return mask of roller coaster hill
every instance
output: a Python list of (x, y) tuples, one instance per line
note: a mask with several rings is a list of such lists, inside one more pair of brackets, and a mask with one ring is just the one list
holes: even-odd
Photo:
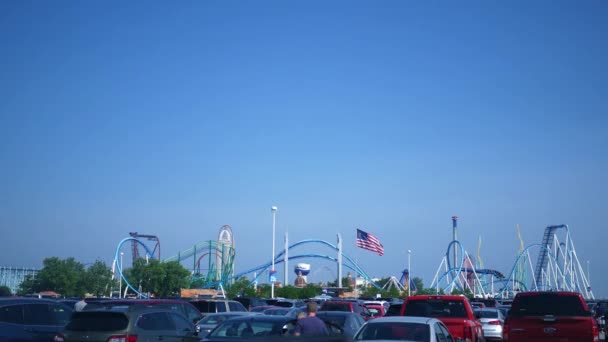
[(454, 239), (449, 245), (441, 261), (434, 278), (431, 287), (438, 292), (450, 293), (454, 290), (468, 291), (476, 297), (483, 298), (493, 297), (500, 298), (512, 298), (517, 292), (528, 291), (568, 291), (579, 292), (587, 299), (595, 299), (588, 277), (584, 271), (579, 260), (568, 225), (552, 225), (545, 228), (542, 238), (541, 243), (532, 244), (524, 248), (522, 239), (520, 250), (510, 270), (506, 276), (497, 270), (484, 268), (479, 256), (476, 264), (459, 240)]
[[(545, 228), (541, 243), (533, 244), (523, 248), (523, 243), (510, 271), (506, 273), (484, 267), (478, 254), (476, 263), (459, 240), (455, 239), (456, 219), (453, 218), (454, 239), (449, 243), (433, 279), (431, 286), (438, 293), (451, 293), (455, 290), (469, 292), (475, 296), (485, 298), (492, 297), (509, 298), (521, 291), (573, 291), (581, 293), (586, 299), (595, 299), (591, 287), (578, 258), (568, 225), (553, 225)], [(142, 297), (147, 297), (123, 276), (123, 262), (134, 262), (138, 257), (154, 258), (164, 262), (176, 261), (191, 270), (192, 281), (201, 284), (201, 288), (220, 288), (243, 276), (248, 277), (253, 283), (270, 278), (272, 260), (258, 266), (235, 273), (235, 242), (232, 227), (225, 225), (220, 228), (218, 239), (200, 242), (168, 258), (160, 259), (160, 239), (156, 236), (132, 233), (118, 244), (114, 256), (113, 270), (116, 277), (120, 277), (126, 285), (125, 290)], [(289, 284), (289, 261), (320, 259), (327, 260), (337, 265), (338, 286), (341, 287), (343, 267), (357, 274), (373, 287), (382, 288), (373, 281), (371, 276), (350, 257), (342, 252), (342, 239), (338, 233), (336, 245), (324, 240), (312, 239), (303, 240), (290, 245), (286, 236), (284, 249), (275, 254), (274, 263), (283, 265), (284, 284)], [(415, 284), (409, 278), (409, 272), (405, 268), (399, 280), (393, 276), (387, 286), (397, 286), (399, 290), (407, 292), (408, 285), (415, 292)], [(294, 250), (313, 245), (322, 246), (330, 251), (326, 254), (314, 253), (297, 254)]]

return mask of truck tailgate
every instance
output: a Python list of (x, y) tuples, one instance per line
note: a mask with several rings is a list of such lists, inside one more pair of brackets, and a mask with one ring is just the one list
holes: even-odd
[(589, 317), (548, 317), (524, 317), (520, 318), (512, 317), (509, 321), (509, 341), (515, 342), (520, 341), (536, 341), (540, 342), (549, 341), (570, 342), (575, 341), (579, 342), (586, 341), (593, 342), (593, 326)]

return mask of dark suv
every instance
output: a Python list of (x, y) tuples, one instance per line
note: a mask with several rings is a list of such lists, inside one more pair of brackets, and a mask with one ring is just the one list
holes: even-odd
[(361, 302), (355, 301), (325, 301), (322, 305), (318, 311), (336, 311), (351, 312), (360, 314), (364, 320), (368, 320), (373, 317), (371, 313)]
[(5, 299), (0, 299), (0, 341), (42, 341), (47, 342), (51, 341), (56, 334), (61, 331), (68, 322), (72, 314), (73, 309), (54, 300), (33, 298), (7, 298)]
[(196, 327), (183, 316), (173, 310), (159, 306), (135, 305), (131, 306), (118, 306), (88, 311), (75, 312), (63, 331), (54, 338), (54, 342), (85, 341), (117, 341), (124, 342), (147, 341), (180, 342), (198, 342), (200, 338)]
[(106, 308), (117, 306), (130, 306), (137, 305), (156, 306), (170, 309), (179, 313), (188, 319), (191, 323), (196, 323), (203, 317), (197, 308), (187, 301), (175, 299), (124, 299), (120, 300), (115, 300), (97, 301), (93, 303), (88, 303), (83, 310), (87, 311), (105, 307)]
[(210, 313), (227, 312), (244, 312), (248, 311), (240, 302), (232, 300), (218, 299), (196, 299), (189, 302), (196, 307), (200, 312), (202, 316)]

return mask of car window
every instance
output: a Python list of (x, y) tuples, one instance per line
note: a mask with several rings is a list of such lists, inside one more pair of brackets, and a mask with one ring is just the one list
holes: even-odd
[(445, 333), (441, 328), (441, 327), (439, 323), (435, 323), (434, 326), (435, 333), (437, 341), (440, 342), (448, 342), (447, 339), (446, 335), (445, 337)]
[(66, 325), (69, 321), (71, 317), (72, 313), (72, 310), (68, 309), (63, 306), (60, 305), (50, 304), (49, 307), (51, 314), (54, 318), (55, 324), (62, 325)]
[(41, 304), (37, 303), (35, 304), (28, 304), (24, 305), (24, 320), (25, 324), (36, 325), (56, 325), (55, 319), (52, 313), (50, 312), (48, 304)]
[(4, 306), (0, 308), (0, 322), (3, 322), (15, 324), (23, 324), (23, 305), (10, 305), (8, 306)]
[(480, 310), (475, 312), (479, 313), (478, 314), (480, 318), (499, 318), (498, 313), (498, 311), (490, 310)]
[(124, 314), (116, 312), (88, 312), (84, 311), (74, 313), (73, 316), (65, 329), (71, 331), (99, 331), (103, 332), (108, 331), (119, 331), (127, 328), (129, 321), (127, 317)]
[(185, 313), (188, 318), (191, 322), (195, 322), (201, 319), (201, 315), (199, 311), (189, 305), (184, 305)]
[(217, 312), (227, 312), (227, 303), (225, 302), (215, 302), (216, 306)]
[(191, 323), (187, 321), (187, 319), (180, 315), (175, 313), (171, 313), (171, 317), (173, 318), (176, 328), (177, 332), (190, 332), (194, 331), (194, 327)]
[(438, 325), (442, 332), (448, 342), (453, 342), (453, 339), (447, 328), (444, 324), (440, 322)]
[(246, 309), (241, 303), (237, 302), (228, 302), (230, 311), (247, 311)]
[(195, 301), (191, 303), (201, 312), (204, 313), (213, 313), (220, 310), (216, 310), (216, 302), (204, 301)]
[(175, 330), (175, 325), (173, 321), (166, 312), (155, 312), (153, 313), (148, 313), (141, 315), (137, 322), (137, 327), (149, 331), (164, 331)]

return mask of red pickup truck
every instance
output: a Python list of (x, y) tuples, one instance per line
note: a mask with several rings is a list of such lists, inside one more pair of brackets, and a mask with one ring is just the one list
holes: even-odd
[(466, 296), (450, 295), (417, 295), (406, 298), (401, 310), (401, 316), (411, 316), (430, 317), (437, 318), (445, 324), (454, 339), (470, 342), (476, 342), (483, 341), (483, 337), (482, 324), (476, 318), (469, 301)]
[(524, 292), (516, 294), (510, 311), (503, 328), (503, 342), (526, 342), (530, 341), (539, 342), (551, 341), (570, 342), (599, 342), (599, 331), (595, 320), (581, 294), (573, 292)]

